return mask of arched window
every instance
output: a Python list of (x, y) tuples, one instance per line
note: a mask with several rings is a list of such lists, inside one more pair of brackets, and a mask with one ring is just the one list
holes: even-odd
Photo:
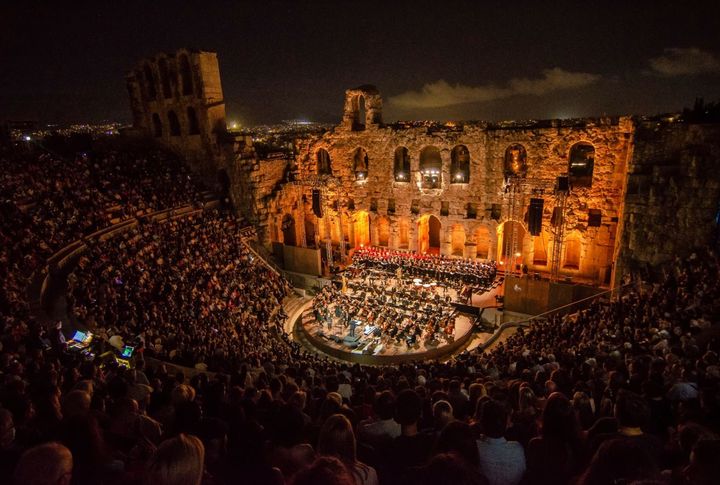
[(182, 95), (189, 95), (193, 94), (193, 87), (192, 74), (190, 65), (188, 57), (185, 53), (180, 56), (180, 76), (182, 88)]
[(581, 142), (572, 146), (570, 150), (568, 171), (570, 183), (572, 187), (591, 187), (594, 167), (595, 150), (592, 144)]
[(153, 113), (152, 115), (153, 129), (153, 133), (154, 137), (162, 137), (162, 123), (160, 117), (157, 113)]
[(170, 130), (170, 136), (180, 136), (181, 132), (179, 120), (175, 112), (171, 110), (167, 113)]
[(391, 230), (389, 220), (385, 217), (380, 217), (377, 219), (378, 241), (378, 245), (381, 246), (386, 247), (389, 245), (390, 235)]
[(398, 227), (399, 247), (405, 249), (407, 249), (409, 245), (409, 232), (410, 226), (409, 221), (405, 218), (401, 218), (398, 223)]
[(523, 145), (519, 144), (513, 144), (506, 149), (504, 163), (504, 173), (505, 177), (514, 176), (525, 177), (527, 170), (527, 154)]
[(579, 269), (580, 265), (581, 247), (581, 241), (577, 235), (573, 234), (566, 239), (565, 244), (565, 256), (563, 264), (563, 268), (572, 269)]
[(466, 236), (464, 227), (460, 224), (454, 224), (451, 229), (451, 250), (453, 256), (459, 256), (463, 257), (465, 249)]
[(355, 114), (355, 118), (353, 121), (353, 131), (361, 131), (365, 129), (366, 114), (365, 99), (363, 95), (359, 95), (354, 98), (353, 103), (353, 110)]
[(357, 148), (354, 153), (353, 160), (353, 170), (355, 174), (356, 180), (366, 180), (368, 176), (369, 159), (366, 150), (362, 148)]
[(450, 171), (451, 183), (468, 183), (470, 180), (470, 156), (468, 148), (464, 145), (459, 145), (454, 147), (451, 153), (451, 169)]
[(545, 234), (541, 232), (538, 236), (533, 236), (533, 264), (539, 266), (547, 266), (547, 244)]
[(476, 229), (475, 234), (476, 248), (477, 254), (477, 258), (485, 259), (489, 259), (489, 253), (491, 240), (490, 239), (490, 232), (486, 226), (481, 226)]
[(318, 175), (332, 175), (332, 168), (331, 161), (329, 153), (325, 149), (321, 148), (316, 152), (317, 170)]
[(283, 217), (281, 226), (283, 237), (283, 243), (288, 246), (296, 246), (296, 233), (295, 222), (294, 218), (291, 214), (287, 214)]
[(200, 129), (198, 120), (195, 109), (192, 107), (187, 107), (188, 129), (189, 134), (192, 135), (200, 134)]
[(145, 80), (145, 84), (147, 91), (148, 99), (152, 100), (156, 99), (157, 95), (155, 79), (153, 72), (149, 64), (145, 64), (143, 69), (144, 73)]
[(161, 84), (162, 84), (163, 94), (166, 99), (172, 97), (172, 92), (167, 61), (164, 57), (159, 60), (158, 64), (159, 68)]
[(410, 161), (408, 149), (401, 146), (396, 149), (394, 155), (394, 178), (396, 182), (408, 182), (410, 179)]
[(422, 184), (423, 188), (440, 188), (442, 179), (442, 161), (439, 149), (433, 146), (429, 146), (422, 149), (420, 153), (420, 160), (419, 167), (422, 177)]
[(305, 221), (305, 228), (306, 246), (312, 248), (316, 247), (316, 230), (314, 221), (308, 216), (306, 216)]

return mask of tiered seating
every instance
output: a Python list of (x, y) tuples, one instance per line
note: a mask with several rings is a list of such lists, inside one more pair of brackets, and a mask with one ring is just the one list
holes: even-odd
[[(717, 335), (720, 312), (720, 264), (715, 253), (707, 249), (667, 267), (663, 278), (636, 285), (615, 302), (599, 302), (577, 314), (534, 323), (487, 352), (467, 352), (448, 362), (421, 362), (393, 367), (365, 367), (333, 361), (309, 352), (280, 331), (279, 303), (287, 289), (282, 279), (255, 259), (242, 242), (241, 224), (225, 214), (193, 209), (206, 198), (179, 162), (161, 155), (120, 153), (69, 161), (4, 152), (0, 157), (0, 276), (3, 280), (0, 308), (0, 476), (32, 484), (41, 479), (55, 483), (162, 483), (169, 470), (181, 470), (191, 483), (311, 483), (316, 476), (330, 476), (332, 483), (560, 483), (715, 483), (720, 452), (720, 361)], [(163, 222), (138, 221), (138, 226), (99, 242), (87, 240), (88, 250), (69, 282), (69, 305), (79, 324), (144, 340), (144, 355), (225, 372), (170, 373), (164, 364), (152, 367), (139, 357), (133, 370), (83, 360), (80, 354), (65, 352), (62, 329), (35, 321), (26, 293), (30, 278), (56, 250), (93, 231), (145, 212), (188, 206)]]

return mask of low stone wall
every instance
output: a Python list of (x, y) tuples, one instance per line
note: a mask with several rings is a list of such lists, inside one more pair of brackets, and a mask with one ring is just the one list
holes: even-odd
[(373, 365), (377, 366), (398, 364), (402, 363), (435, 360), (440, 360), (444, 358), (449, 357), (464, 348), (470, 341), (473, 335), (473, 331), (471, 327), (468, 332), (450, 344), (422, 352), (391, 355), (378, 355), (351, 353), (350, 349), (343, 350), (333, 346), (321, 338), (312, 335), (306, 331), (302, 325), (296, 322), (294, 329), (295, 332), (301, 332), (306, 340), (314, 347), (323, 353), (327, 354), (338, 359), (363, 365)]

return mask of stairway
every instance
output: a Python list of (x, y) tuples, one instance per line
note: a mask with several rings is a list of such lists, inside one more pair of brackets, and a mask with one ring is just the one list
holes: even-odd
[(298, 292), (294, 292), (283, 300), (283, 309), (288, 317), (284, 326), (284, 330), (292, 339), (292, 328), (296, 320), (303, 310), (308, 307), (313, 298), (299, 295)]

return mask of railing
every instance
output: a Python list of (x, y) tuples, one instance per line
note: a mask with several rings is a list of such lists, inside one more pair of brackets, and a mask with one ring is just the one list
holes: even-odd
[(46, 293), (48, 288), (51, 276), (65, 270), (69, 263), (75, 259), (87, 249), (86, 243), (92, 241), (104, 241), (115, 236), (120, 233), (133, 229), (142, 220), (148, 220), (159, 221), (191, 216), (203, 212), (204, 208), (199, 208), (190, 204), (161, 210), (140, 216), (131, 218), (91, 233), (61, 248), (48, 258), (46, 264), (34, 274), (28, 291), (28, 298), (31, 306), (35, 311), (36, 316), (43, 317), (41, 310), (44, 306)]
[(630, 282), (615, 288), (609, 289), (582, 299), (547, 311), (533, 316), (528, 319), (510, 322), (506, 322), (500, 325), (487, 341), (478, 346), (473, 352), (486, 350), (498, 340), (505, 330), (518, 327), (528, 327), (535, 321), (545, 319), (554, 314), (564, 312), (569, 309), (610, 294), (611, 299), (615, 293), (620, 294), (622, 290), (630, 286), (635, 286), (636, 282)]

